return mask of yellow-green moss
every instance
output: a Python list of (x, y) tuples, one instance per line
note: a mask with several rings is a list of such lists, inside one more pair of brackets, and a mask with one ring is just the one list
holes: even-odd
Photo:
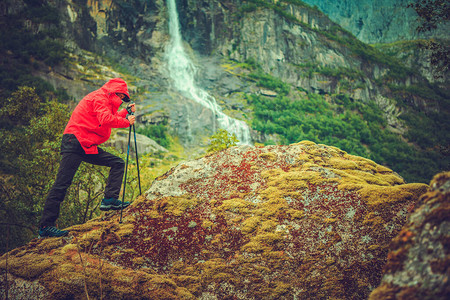
[(302, 162), (310, 161), (312, 158), (312, 156), (305, 152), (303, 152), (298, 155), (297, 159)]
[(66, 274), (77, 271), (76, 270), (75, 265), (71, 263), (67, 262), (67, 263), (62, 264), (58, 266), (57, 271), (58, 273), (65, 274)]
[(241, 226), (240, 228), (242, 233), (247, 234), (248, 234), (256, 230), (259, 225), (260, 225), (261, 221), (261, 217), (259, 216), (253, 216), (249, 218), (248, 218), (243, 221)]
[(82, 224), (75, 225), (68, 228), (66, 229), (72, 232), (85, 232), (98, 228), (102, 228), (100, 227), (104, 226), (104, 222), (101, 220), (98, 219), (94, 219)]
[(226, 273), (220, 272), (215, 274), (214, 274), (212, 278), (214, 282), (219, 283), (217, 282), (228, 281), (234, 281), (236, 276), (230, 273)]
[(339, 157), (333, 157), (329, 159), (328, 162), (332, 168), (343, 169), (354, 169), (358, 168), (358, 166), (356, 162), (350, 160), (346, 160)]
[(339, 220), (335, 218), (325, 218), (324, 217), (323, 222), (327, 224), (331, 224), (336, 222)]
[(400, 177), (392, 173), (389, 173), (381, 175), (384, 181), (385, 180), (388, 184), (392, 185), (405, 184), (405, 180)]
[(134, 227), (135, 226), (131, 223), (127, 224), (122, 224), (119, 228), (119, 229), (116, 233), (119, 239), (121, 239), (125, 237), (129, 236), (133, 234)]
[(389, 204), (407, 201), (413, 199), (418, 199), (419, 196), (427, 190), (428, 186), (424, 184), (415, 183), (413, 184), (409, 184), (393, 186), (383, 186), (367, 185), (362, 188), (359, 192), (363, 200), (365, 200), (367, 204), (373, 207), (383, 206)]
[(34, 253), (30, 253), (20, 257), (8, 257), (8, 269), (10, 273), (18, 277), (26, 279), (33, 279), (52, 268), (55, 264), (55, 262), (52, 258), (47, 255), (41, 255)]
[(187, 209), (191, 209), (198, 205), (199, 201), (197, 198), (186, 195), (187, 196), (174, 197), (170, 197), (164, 198), (164, 203), (163, 208), (166, 213), (171, 214), (175, 216), (180, 216), (184, 214), (184, 213)]
[(101, 230), (97, 229), (98, 230), (92, 230), (84, 234), (79, 238), (78, 239), (78, 245), (82, 248), (87, 248), (91, 246), (100, 240), (101, 234), (102, 234)]
[(255, 242), (267, 245), (274, 245), (283, 240), (283, 236), (279, 233), (265, 232), (252, 237), (252, 241), (256, 241)]
[(317, 144), (311, 141), (305, 140), (294, 144), (291, 145), (299, 145), (310, 146), (314, 146)]
[(290, 215), (292, 220), (297, 219), (301, 219), (305, 216), (305, 212), (303, 211), (298, 210), (294, 209), (290, 209), (285, 212), (289, 215)]
[(249, 211), (250, 208), (254, 206), (253, 204), (242, 199), (236, 198), (232, 198), (234, 199), (224, 200), (222, 204), (222, 205), (217, 208), (219, 210), (228, 210), (226, 211), (245, 213)]
[(182, 287), (177, 287), (175, 290), (175, 294), (178, 300), (179, 299), (187, 300), (192, 299), (199, 299), (193, 295), (189, 290), (189, 289)]
[(164, 285), (174, 287), (176, 287), (176, 283), (171, 279), (168, 277), (164, 275), (153, 275), (148, 278), (150, 278), (149, 282), (155, 285)]
[(241, 247), (241, 251), (248, 253), (261, 253), (270, 248), (266, 245), (264, 245), (257, 241), (250, 241)]
[[(322, 183), (324, 179), (321, 177), (319, 172), (313, 171), (298, 170), (298, 171), (294, 169), (287, 173), (288, 172), (281, 171), (281, 172), (272, 170), (262, 175), (268, 177), (267, 189), (260, 192), (260, 195), (267, 198), (280, 197), (289, 191), (295, 191), (305, 189), (308, 187), (308, 184), (313, 184)], [(306, 168), (305, 166), (302, 167)]]
[(362, 170), (347, 170), (347, 175), (352, 176), (359, 178), (360, 182), (375, 185), (376, 185), (386, 186), (390, 184), (388, 182), (384, 180), (383, 176), (371, 174), (370, 172)]
[(142, 257), (137, 257), (132, 259), (134, 265), (137, 266), (143, 265), (145, 263), (145, 259)]
[(179, 283), (183, 286), (197, 285), (200, 281), (200, 279), (198, 276), (180, 275), (178, 276), (174, 276), (173, 279), (174, 281)]
[(64, 240), (60, 238), (55, 238), (53, 239), (41, 239), (40, 242), (37, 247), (42, 251), (49, 251), (49, 250), (58, 248), (65, 244)]
[[(210, 197), (202, 198), (205, 192), (198, 193), (188, 189), (192, 193), (176, 197), (161, 197), (149, 202), (143, 196), (132, 205), (142, 205), (142, 211), (137, 207), (131, 212), (141, 218), (143, 213), (149, 221), (149, 228), (157, 227), (163, 214), (173, 227), (173, 222), (184, 222), (186, 217), (192, 217), (199, 226), (194, 227), (199, 237), (206, 233), (206, 239), (198, 239), (203, 244), (195, 245), (195, 255), (183, 256), (177, 261), (172, 261), (180, 247), (158, 249), (159, 245), (154, 236), (141, 238), (147, 251), (171, 251), (169, 264), (163, 266), (165, 275), (157, 268), (134, 270), (130, 269), (146, 266), (147, 259), (140, 254), (140, 248), (126, 243), (136, 227), (134, 216), (126, 215), (124, 224), (113, 226), (118, 220), (117, 215), (107, 214), (103, 218), (111, 221), (91, 223), (74, 227), (78, 243), (84, 246), (92, 244), (101, 238), (101, 232), (116, 235), (121, 243), (107, 244), (101, 248), (104, 265), (100, 275), (100, 259), (91, 253), (82, 253), (88, 276), (84, 277), (75, 244), (61, 245), (53, 241), (47, 241), (34, 245), (41, 250), (56, 248), (62, 258), (58, 261), (54, 260), (54, 265), (43, 262), (31, 273), (38, 274), (49, 267), (50, 271), (38, 278), (54, 276), (65, 282), (65, 286), (75, 286), (76, 291), (83, 295), (83, 280), (88, 279), (88, 286), (98, 286), (99, 277), (111, 288), (111, 293), (123, 298), (144, 291), (156, 299), (192, 299), (204, 293), (206, 288), (218, 283), (228, 283), (235, 286), (243, 295), (260, 299), (272, 299), (287, 298), (297, 291), (298, 297), (304, 299), (311, 295), (315, 298), (341, 299), (345, 296), (342, 271), (342, 262), (346, 258), (323, 254), (342, 241), (339, 251), (347, 256), (355, 255), (345, 245), (350, 237), (343, 231), (337, 232), (344, 218), (356, 226), (361, 226), (382, 236), (387, 235), (386, 221), (397, 204), (417, 198), (426, 185), (404, 185), (404, 181), (390, 169), (377, 165), (373, 161), (350, 155), (339, 149), (304, 141), (292, 150), (281, 147), (282, 151), (261, 153), (245, 156), (251, 172), (243, 172), (240, 183), (248, 176), (252, 193), (212, 193)], [(367, 238), (361, 248), (376, 257), (387, 248), (387, 241)], [(367, 287), (367, 275), (359, 270), (349, 271), (348, 283)], [(311, 239), (308, 230), (320, 230), (320, 237), (310, 246)], [(314, 201), (330, 208), (324, 210), (313, 208)], [(207, 190), (221, 179), (222, 173), (212, 185), (209, 177)], [(20, 254), (27, 258), (27, 253), (24, 249)], [(120, 266), (124, 260), (128, 268)], [(345, 215), (348, 210), (351, 216)]]
[(362, 223), (363, 225), (367, 225), (373, 228), (379, 228), (379, 227), (384, 225), (385, 223), (381, 216), (377, 215), (373, 212), (369, 212), (367, 215), (366, 214)]
[(374, 162), (375, 161), (358, 156), (348, 154), (344, 156), (346, 157), (344, 158), (350, 159), (358, 163), (358, 165), (364, 167), (368, 169), (376, 168), (379, 165)]
[(273, 177), (279, 176), (281, 174), (285, 173), (282, 169), (276, 168), (277, 169), (272, 169), (266, 170), (261, 172), (261, 177), (264, 179), (269, 179)]
[(264, 200), (270, 199), (276, 197), (280, 198), (281, 197), (284, 195), (284, 192), (282, 188), (281, 187), (273, 186), (271, 185), (275, 183), (269, 183), (269, 187), (260, 193), (261, 198), (266, 199)]
[(391, 173), (394, 172), (390, 169), (384, 166), (380, 165), (376, 165), (376, 172), (379, 173)]
[(336, 147), (332, 146), (326, 146), (326, 147), (328, 151), (329, 152), (334, 155), (337, 155), (342, 156), (347, 154), (348, 153)]
[(269, 232), (274, 231), (277, 225), (277, 222), (271, 219), (267, 220), (262, 221), (261, 227), (261, 231), (265, 231)]
[(134, 199), (133, 204), (132, 202), (133, 206), (137, 206), (145, 203), (147, 200), (145, 196), (145, 194), (141, 195)]
[(287, 283), (279, 281), (274, 283), (276, 287), (272, 290), (270, 299), (276, 299), (280, 297), (289, 292), (291, 285), (288, 283)]
[(76, 251), (78, 250), (76, 249), (78, 249), (76, 244), (71, 243), (66, 245), (61, 249), (61, 254), (66, 254), (67, 252)]
[(377, 250), (380, 248), (380, 245), (372, 245), (368, 247), (369, 252), (370, 251)]
[(258, 156), (261, 158), (266, 160), (275, 161), (277, 160), (277, 155), (275, 153), (271, 152), (266, 152), (268, 153), (262, 153)]
[(197, 265), (202, 268), (201, 279), (204, 283), (215, 282), (219, 279), (224, 279), (226, 280), (232, 277), (228, 275), (233, 273), (232, 270), (225, 260), (219, 258), (211, 259), (200, 264)]
[(208, 219), (207, 219), (203, 221), (201, 226), (204, 228), (212, 228), (214, 225), (214, 223)]
[(269, 198), (267, 201), (260, 204), (258, 209), (255, 212), (256, 214), (268, 219), (272, 217), (275, 217), (280, 214), (283, 214), (288, 207), (286, 200), (280, 197), (275, 197), (273, 198)]

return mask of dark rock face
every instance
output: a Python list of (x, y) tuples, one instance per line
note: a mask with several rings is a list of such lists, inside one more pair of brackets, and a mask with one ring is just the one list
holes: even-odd
[(407, 223), (400, 232), (393, 240), (388, 255), (388, 261), (384, 268), (384, 273), (381, 285), (371, 293), (370, 299), (450, 299), (450, 286), (449, 282), (450, 272), (450, 171), (435, 176), (430, 185), (431, 191), (423, 195), (418, 202), (414, 211), (409, 217)]
[(277, 299), (318, 299), (322, 298), (363, 299), (379, 284), (390, 241), (398, 233), (405, 222), (408, 211), (429, 186), (422, 184), (407, 184), (392, 171), (369, 160), (350, 155), (336, 148), (305, 142), (288, 146), (251, 147), (247, 146), (234, 147), (199, 159), (182, 163), (157, 179), (149, 190), (124, 211), (122, 224), (118, 223), (119, 213), (108, 213), (87, 223), (69, 228), (71, 237), (35, 240), (2, 256), (0, 260), (1, 279), (7, 278), (8, 284), (1, 285), (0, 293), (4, 294), (7, 285), (9, 295), (21, 295), (23, 290), (34, 291), (33, 299), (84, 299), (87, 293), (92, 297), (108, 299)]
[(448, 34), (448, 26), (441, 26), (432, 33), (418, 33), (416, 29), (418, 24), (417, 19), (418, 17), (413, 8), (408, 8), (409, 0), (381, 0), (377, 1), (365, 0), (345, 0), (341, 1), (321, 0), (304, 0), (312, 6), (316, 6), (334, 21), (354, 34), (357, 38), (366, 43), (385, 43), (394, 42), (400, 40), (411, 40), (421, 38), (426, 38), (431, 36), (443, 38), (447, 38)]

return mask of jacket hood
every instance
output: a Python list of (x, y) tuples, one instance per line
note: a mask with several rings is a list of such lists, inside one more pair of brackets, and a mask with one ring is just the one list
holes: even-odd
[(114, 78), (106, 82), (102, 87), (102, 89), (109, 95), (117, 93), (121, 93), (125, 94), (129, 99), (129, 94), (126, 82), (123, 79), (119, 78)]

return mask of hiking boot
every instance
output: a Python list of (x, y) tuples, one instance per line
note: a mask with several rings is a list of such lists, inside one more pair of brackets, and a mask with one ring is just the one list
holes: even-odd
[(47, 226), (39, 229), (39, 238), (54, 237), (60, 237), (67, 236), (69, 232), (70, 231), (60, 230), (54, 226)]
[(119, 200), (114, 198), (104, 198), (101, 203), (100, 208), (100, 210), (104, 211), (115, 210), (119, 210), (119, 209), (128, 207), (130, 204), (130, 202), (124, 201), (122, 207), (122, 201)]

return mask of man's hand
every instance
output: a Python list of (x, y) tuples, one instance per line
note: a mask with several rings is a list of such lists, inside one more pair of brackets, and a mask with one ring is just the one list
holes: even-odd
[(127, 118), (130, 123), (130, 126), (134, 124), (136, 119), (134, 115), (127, 115)]
[(136, 111), (135, 103), (133, 103), (128, 105), (127, 104), (127, 108), (130, 108), (126, 110), (131, 110), (132, 113), (135, 113)]

